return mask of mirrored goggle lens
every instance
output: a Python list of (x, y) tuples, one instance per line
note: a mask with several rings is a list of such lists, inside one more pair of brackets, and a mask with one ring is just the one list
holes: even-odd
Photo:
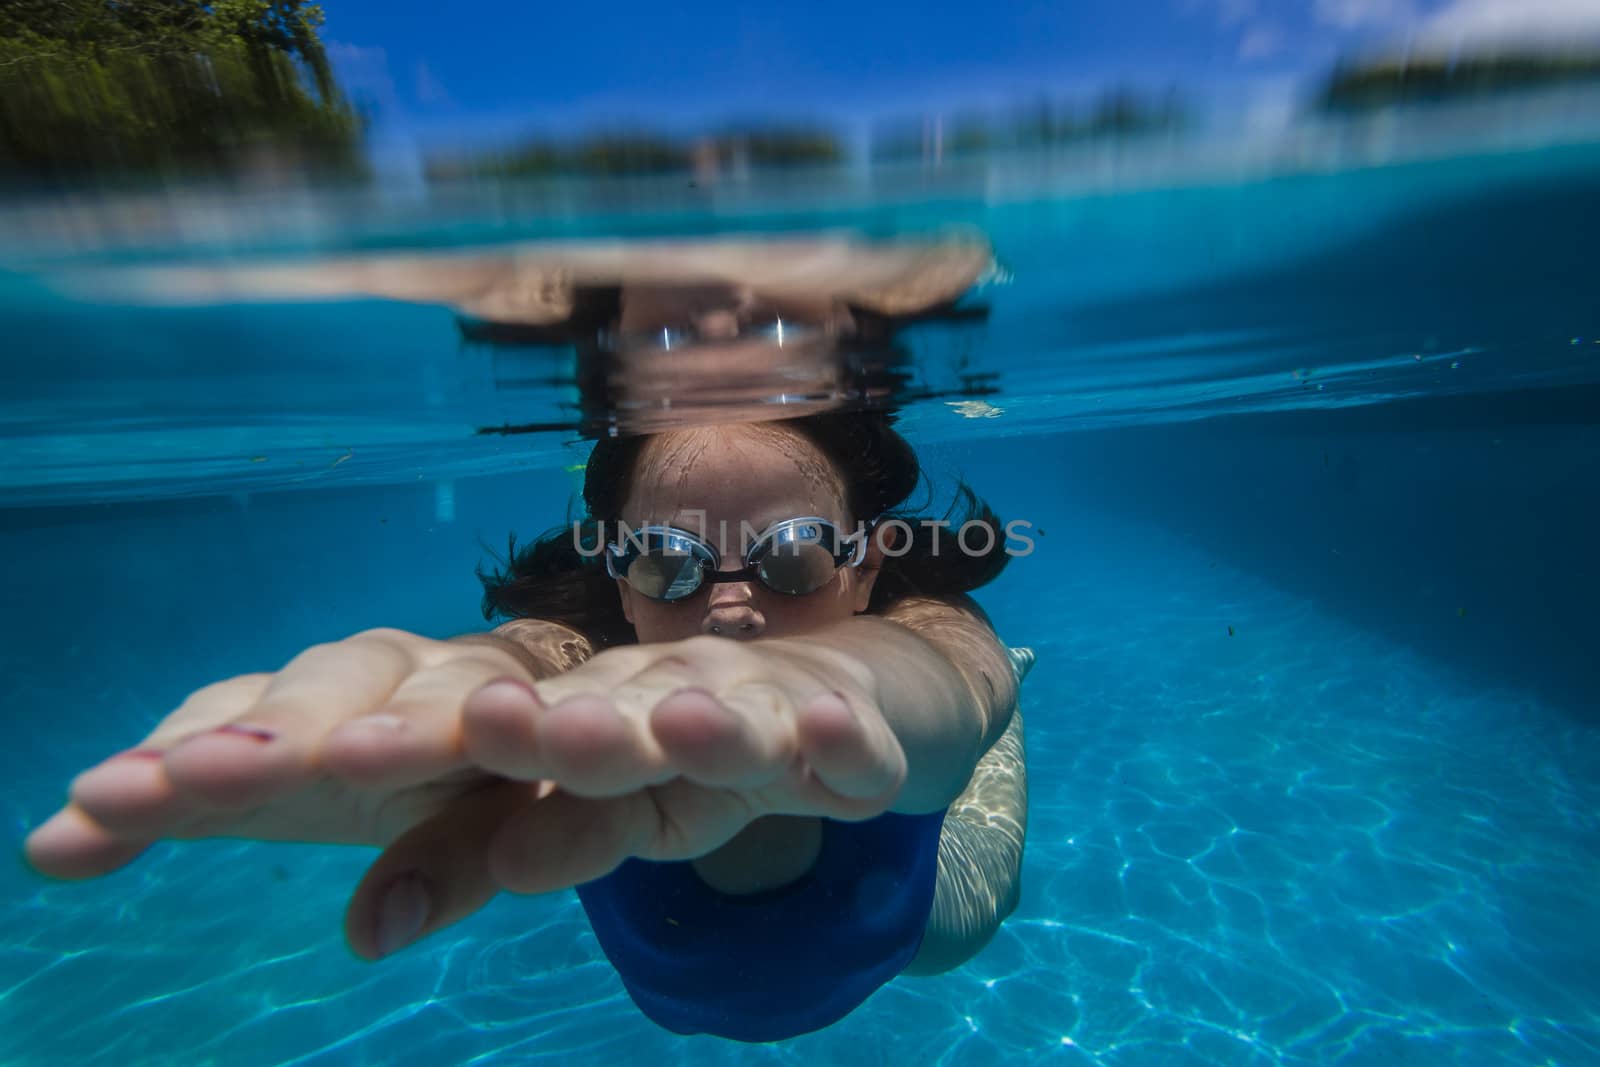
[(662, 549), (655, 549), (636, 556), (627, 567), (625, 577), (631, 586), (644, 596), (662, 600), (675, 600), (691, 595), (700, 587), (702, 577), (701, 561), (692, 554)]
[(802, 541), (779, 545), (759, 559), (756, 564), (757, 575), (764, 584), (775, 591), (791, 595), (801, 595), (819, 590), (831, 580), (838, 567), (833, 554), (819, 543)]

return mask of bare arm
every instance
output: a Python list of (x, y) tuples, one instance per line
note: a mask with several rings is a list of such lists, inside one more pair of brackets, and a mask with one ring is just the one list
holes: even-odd
[(1022, 717), (1019, 709), (999, 742), (981, 760), (966, 791), (948, 810), (941, 834), (935, 895), (921, 948), (903, 973), (915, 976), (939, 975), (964, 963), (986, 946), (1018, 903), (1027, 820), (1027, 784)]
[[(940, 653), (961, 683), (908, 656), (904, 666), (921, 671), (926, 684), (957, 695), (965, 692), (985, 727), (982, 754), (948, 809), (940, 838), (935, 896), (921, 948), (904, 973), (917, 976), (939, 975), (964, 963), (986, 946), (1019, 902), (1028, 800), (1022, 716), (1018, 704), (1021, 681), (1035, 661), (1030, 650), (1007, 651), (978, 606), (966, 596), (949, 600), (907, 599), (893, 606), (885, 618), (910, 630)], [(936, 715), (912, 722), (929, 733), (940, 720)], [(917, 772), (916, 758), (907, 746), (912, 775)], [(902, 695), (916, 700), (916, 690), (908, 687)], [(912, 714), (915, 706), (898, 708), (899, 713)], [(895, 810), (917, 810), (904, 807), (904, 795)]]
[(805, 657), (819, 655), (841, 658), (845, 668), (864, 679), (906, 756), (907, 778), (892, 810), (905, 813), (924, 813), (948, 807), (966, 788), (980, 759), (1006, 731), (1017, 697), (1017, 681), (1005, 648), (976, 604), (965, 596), (942, 599), (909, 597), (895, 603), (883, 616), (859, 616), (804, 637), (775, 639), (770, 644), (791, 648)]

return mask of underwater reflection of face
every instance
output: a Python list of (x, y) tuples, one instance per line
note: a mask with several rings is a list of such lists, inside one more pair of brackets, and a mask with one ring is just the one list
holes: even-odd
[(728, 283), (663, 286), (626, 285), (621, 291), (621, 314), (599, 337), (616, 426), (627, 433), (650, 433), (701, 425), (795, 417), (835, 408), (846, 390), (837, 342), (854, 333), (855, 323), (847, 307), (826, 297), (769, 297)]
[[(811, 443), (783, 427), (740, 424), (665, 433), (653, 437), (643, 452), (620, 520), (633, 529), (649, 524), (672, 525), (695, 533), (719, 549), (721, 571), (739, 570), (743, 565), (742, 527), (760, 531), (786, 519), (816, 516), (830, 521), (846, 533), (855, 531), (856, 516), (849, 514), (838, 473)], [(705, 583), (683, 600), (667, 602), (646, 597), (619, 578), (617, 582), (625, 614), (642, 643), (677, 640), (700, 634), (718, 633), (738, 640), (810, 632), (866, 610), (881, 555), (874, 546), (859, 567), (843, 566), (817, 591), (797, 596), (777, 592), (754, 580)]]
[(847, 310), (826, 296), (782, 297), (756, 293), (748, 287), (722, 283), (667, 285), (628, 284), (622, 288), (618, 340), (624, 347), (675, 348), (696, 342), (726, 343), (747, 339), (780, 348), (785, 324), (791, 340), (818, 334), (838, 336), (849, 331), (853, 325)]

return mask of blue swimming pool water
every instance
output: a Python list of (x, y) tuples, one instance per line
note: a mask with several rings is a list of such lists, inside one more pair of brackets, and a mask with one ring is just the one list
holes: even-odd
[[(766, 1049), (663, 1034), (633, 1010), (570, 893), (498, 900), (474, 918), (380, 966), (354, 961), (339, 937), (345, 898), (371, 856), (356, 850), (209, 842), (158, 847), (130, 868), (93, 885), (46, 884), (13, 862), (0, 882), (0, 1062), (23, 1064), (689, 1062), (1240, 1064), (1600, 1064), (1600, 677), (1594, 664), (1600, 602), (1600, 306), (1600, 150), (1584, 142), (1393, 162), (1011, 197), (996, 177), (927, 196), (679, 219), (698, 231), (830, 224), (891, 233), (962, 221), (987, 231), (1016, 280), (993, 291), (987, 327), (915, 337), (919, 372), (934, 385), (979, 368), (1000, 375), (982, 410), (929, 401), (904, 419), (933, 472), (964, 475), (1005, 516), (1027, 518), (1041, 536), (981, 598), (1003, 635), (1040, 653), (1024, 692), (1032, 809), (1021, 906), (989, 949), (950, 976), (896, 980), (831, 1030)], [(72, 773), (133, 740), (200, 682), (279, 664), (304, 645), (381, 623), (441, 636), (481, 626), (472, 570), (506, 535), (560, 521), (582, 449), (552, 441), (469, 438), (475, 424), (562, 409), (565, 393), (458, 343), (446, 314), (377, 304), (146, 309), (64, 295), (72, 271), (238, 252), (190, 245), (18, 253), (0, 295), (7, 334), (0, 525), (5, 597), (0, 763), (10, 844), (51, 811)], [(484, 240), (483, 225), (411, 221), (419, 241)], [(670, 230), (659, 218), (622, 214), (613, 231)], [(369, 226), (326, 241), (380, 243)]]

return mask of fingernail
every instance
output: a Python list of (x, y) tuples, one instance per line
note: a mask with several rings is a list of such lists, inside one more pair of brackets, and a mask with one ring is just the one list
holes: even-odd
[(414, 871), (394, 879), (383, 892), (377, 906), (376, 946), (379, 957), (387, 956), (412, 942), (421, 931), (428, 917), (430, 906), (430, 898), (422, 877)]
[(261, 742), (268, 742), (274, 740), (277, 735), (272, 731), (262, 727), (244, 724), (230, 723), (216, 728), (213, 732), (233, 734), (248, 737)]
[(508, 676), (496, 679), (484, 685), (478, 692), (482, 694), (538, 702), (539, 698), (533, 688), (518, 678)]
[(131, 757), (145, 759), (162, 759), (166, 754), (161, 750), (150, 748), (138, 748), (124, 751), (118, 755), (125, 757)]
[(405, 726), (405, 721), (399, 716), (388, 713), (378, 713), (361, 717), (353, 720), (347, 725), (352, 728), (367, 728), (392, 733), (400, 731)]

